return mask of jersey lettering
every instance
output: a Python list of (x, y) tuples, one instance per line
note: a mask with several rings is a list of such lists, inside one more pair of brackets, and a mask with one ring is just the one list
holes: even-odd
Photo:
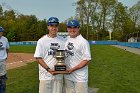
[(49, 49), (48, 55), (55, 55), (57, 49), (58, 50), (60, 47), (61, 46), (57, 43), (51, 43), (50, 50)]

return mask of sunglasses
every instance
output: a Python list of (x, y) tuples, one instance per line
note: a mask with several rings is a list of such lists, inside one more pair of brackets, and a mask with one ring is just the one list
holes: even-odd
[(72, 29), (79, 28), (78, 26), (77, 26), (68, 26), (66, 27), (71, 29), (74, 28)]

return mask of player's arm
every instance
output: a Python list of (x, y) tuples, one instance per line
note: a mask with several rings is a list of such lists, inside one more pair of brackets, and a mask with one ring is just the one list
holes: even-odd
[(6, 50), (7, 56), (6, 60), (7, 60), (9, 51), (8, 47)]
[(53, 72), (55, 71), (49, 68), (49, 67), (44, 61), (41, 57), (36, 57), (37, 62), (50, 73), (53, 74), (55, 74)]
[(44, 68), (46, 69), (49, 68), (42, 58), (40, 57), (36, 57), (37, 62)]
[(9, 50), (9, 49), (6, 49), (7, 54), (8, 56)]
[(7, 39), (6, 51), (7, 55), (7, 56), (6, 60), (8, 57), (9, 50), (10, 46), (9, 48), (9, 43)]
[(79, 64), (74, 67), (67, 70), (70, 74), (71, 73), (74, 71), (82, 68), (89, 64), (91, 62), (88, 60), (84, 60), (79, 63), (81, 64)]
[(86, 66), (90, 63), (91, 57), (89, 43), (87, 41), (86, 44), (83, 44), (82, 49), (83, 57), (82, 55), (83, 59), (79, 64), (74, 67), (69, 69), (68, 72), (70, 73), (74, 71), (82, 68)]

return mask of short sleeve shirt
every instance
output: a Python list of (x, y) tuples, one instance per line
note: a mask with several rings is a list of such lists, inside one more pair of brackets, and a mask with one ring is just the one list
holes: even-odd
[[(74, 67), (79, 64), (80, 64), (81, 61), (86, 60), (91, 60), (91, 56), (89, 44), (87, 40), (85, 39), (80, 35), (75, 38), (68, 38), (68, 39), (65, 44), (65, 48), (67, 51), (67, 57), (65, 61), (69, 69), (70, 68)], [(65, 78), (71, 80), (79, 82), (87, 82), (88, 80), (88, 66), (86, 66), (82, 68), (75, 71), (68, 75), (65, 75)]]
[[(41, 57), (44, 61), (49, 67), (49, 68), (54, 69), (54, 65), (58, 62), (57, 61), (54, 57), (53, 55), (54, 55), (55, 50), (64, 49), (64, 41), (63, 41), (56, 37), (54, 38), (48, 37), (46, 34), (45, 36), (38, 40), (36, 48), (34, 55), (34, 57)], [(47, 80), (58, 79), (62, 79), (62, 75), (61, 74), (57, 75), (53, 75), (48, 72), (39, 64), (39, 79), (42, 80)]]

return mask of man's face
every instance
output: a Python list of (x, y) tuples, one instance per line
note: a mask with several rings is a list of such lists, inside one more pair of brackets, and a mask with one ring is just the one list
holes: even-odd
[(70, 37), (74, 38), (79, 35), (79, 27), (72, 26), (68, 26), (67, 29), (68, 32)]
[(54, 34), (56, 34), (58, 30), (58, 25), (50, 25), (48, 26), (49, 32), (49, 33)]
[(0, 32), (0, 38), (3, 34), (3, 32)]

